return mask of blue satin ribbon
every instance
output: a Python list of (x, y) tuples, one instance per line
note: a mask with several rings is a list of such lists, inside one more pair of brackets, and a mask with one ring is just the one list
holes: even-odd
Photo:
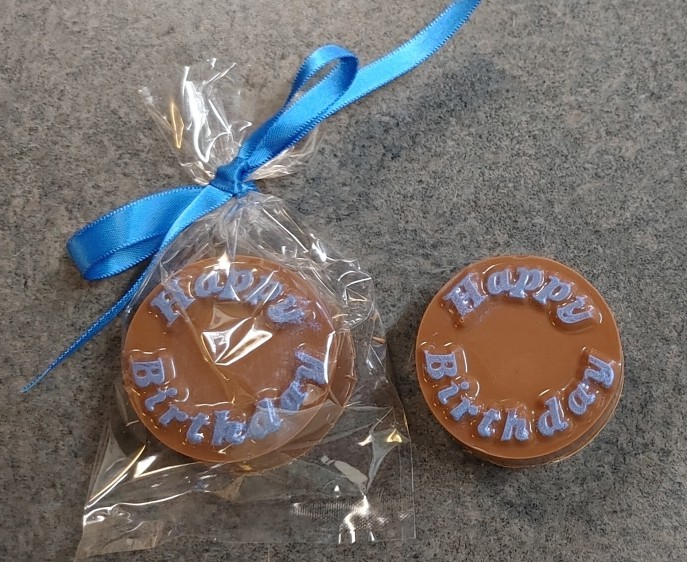
[[(413, 38), (387, 55), (360, 69), (355, 55), (338, 45), (324, 45), (308, 56), (296, 74), (290, 93), (281, 109), (252, 133), (242, 146), (234, 160), (218, 168), (210, 185), (180, 187), (145, 197), (118, 208), (84, 227), (69, 240), (67, 246), (70, 255), (85, 280), (99, 280), (116, 275), (152, 257), (151, 263), (128, 291), (103, 315), (49, 365), (47, 369), (21, 389), (25, 393), (37, 384), (51, 371), (106, 327), (131, 301), (156, 263), (155, 257), (192, 223), (228, 202), (233, 197), (239, 197), (257, 188), (249, 179), (252, 173), (289, 147), (297, 143), (322, 121), (375, 90), (410, 71), (435, 53), (467, 20), (481, 0), (457, 0)], [(311, 80), (322, 71), (330, 68), (324, 78), (308, 89)]]

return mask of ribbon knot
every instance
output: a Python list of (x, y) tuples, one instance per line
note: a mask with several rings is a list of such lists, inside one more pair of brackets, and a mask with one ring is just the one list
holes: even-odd
[(235, 160), (228, 164), (221, 166), (216, 170), (214, 179), (209, 184), (235, 197), (245, 196), (248, 192), (257, 190), (257, 186), (253, 182), (249, 182), (247, 179), (252, 171), (249, 164), (245, 159), (237, 157)]
[[(199, 219), (225, 204), (233, 197), (239, 197), (258, 188), (247, 180), (253, 172), (304, 137), (322, 121), (368, 94), (405, 74), (434, 54), (467, 20), (481, 0), (455, 0), (446, 10), (414, 37), (390, 53), (360, 69), (355, 55), (338, 45), (324, 45), (307, 57), (294, 78), (292, 88), (281, 109), (252, 133), (241, 147), (234, 161), (218, 168), (214, 179), (206, 186), (185, 186), (157, 193), (132, 202), (109, 213), (82, 228), (68, 241), (67, 248), (80, 272), (88, 280), (104, 279), (122, 272), (149, 258), (153, 258), (148, 267), (127, 292), (49, 365), (47, 369), (21, 389), (25, 393), (37, 384), (52, 370), (107, 326), (132, 300), (153, 270), (162, 251), (184, 230)], [(324, 74), (323, 78), (310, 88), (310, 83)]]

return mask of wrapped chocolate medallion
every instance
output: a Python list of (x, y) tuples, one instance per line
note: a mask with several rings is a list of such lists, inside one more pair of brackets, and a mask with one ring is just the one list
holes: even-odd
[[(396, 538), (412, 534), (412, 489), (408, 433), (400, 403), (386, 375), (384, 336), (374, 304), (372, 280), (354, 261), (338, 255), (296, 221), (278, 198), (251, 190), (193, 222), (158, 255), (125, 312), (122, 340), (122, 370), (116, 381), (119, 400), (107, 429), (84, 517), (84, 534), (79, 550), (82, 555), (152, 546), (178, 533), (208, 535), (234, 541), (271, 541), (294, 534), (300, 539), (361, 540), (359, 525), (366, 538)], [(222, 109), (222, 97), (236, 98), (241, 90), (236, 77), (215, 70), (213, 61), (182, 71), (181, 99), (144, 90), (146, 101), (160, 123), (184, 123), (178, 132), (163, 125), (164, 133), (176, 136), (180, 157), (190, 161), (193, 149), (199, 152), (193, 165), (185, 166), (200, 180), (207, 169), (201, 154), (232, 160), (241, 141), (223, 139), (237, 124)], [(288, 154), (291, 166), (306, 156), (314, 140)], [(281, 162), (262, 170), (264, 175), (289, 171)], [(343, 523), (365, 505), (366, 514), (353, 517), (353, 529)], [(370, 493), (386, 497), (377, 506)], [(207, 120), (189, 120), (198, 115), (208, 115)]]
[(197, 535), (228, 542), (357, 542), (414, 537), (414, 524), (410, 444), (403, 410), (387, 373), (385, 337), (374, 302), (372, 281), (354, 260), (341, 256), (293, 218), (280, 199), (259, 192), (254, 181), (291, 173), (315, 147), (313, 131), (319, 122), (416, 67), (441, 47), (468, 20), (479, 0), (457, 0), (409, 42), (363, 68), (349, 50), (335, 45), (322, 46), (305, 59), (281, 108), (263, 120), (274, 100), (259, 100), (242, 90), (234, 70), (217, 68), (214, 61), (185, 69), (173, 83), (142, 90), (146, 104), (196, 184), (158, 192), (120, 207), (83, 228), (68, 241), (69, 253), (86, 280), (105, 279), (148, 260), (148, 266), (131, 288), (24, 390), (28, 390), (123, 312), (121, 370), (113, 366), (117, 399), (103, 437), (83, 516), (84, 531), (77, 556), (153, 547), (180, 535)]

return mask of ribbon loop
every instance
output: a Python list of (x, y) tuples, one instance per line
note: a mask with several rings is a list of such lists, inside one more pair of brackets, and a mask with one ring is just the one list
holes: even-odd
[[(358, 58), (345, 48), (335, 45), (326, 45), (319, 48), (306, 58), (298, 71), (291, 90), (283, 106), (275, 115), (256, 130), (246, 141), (239, 151), (237, 158), (246, 161), (248, 170), (252, 173), (286, 149), (300, 141), (304, 137), (323, 120), (328, 112), (339, 103), (353, 83), (358, 71)], [(334, 65), (331, 71), (321, 80), (311, 88), (305, 89), (311, 80), (330, 65)]]
[(84, 278), (90, 281), (103, 279), (120, 273), (134, 266), (155, 254), (159, 249), (172, 224), (183, 211), (199, 194), (204, 189), (200, 186), (188, 186), (169, 190), (151, 195), (129, 203), (109, 213), (87, 225), (72, 236), (67, 243), (67, 249), (72, 259)]

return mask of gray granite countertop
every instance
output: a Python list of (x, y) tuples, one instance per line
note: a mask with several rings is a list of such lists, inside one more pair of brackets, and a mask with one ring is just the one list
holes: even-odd
[[(104, 556), (111, 561), (252, 560), (687, 560), (687, 446), (685, 422), (687, 267), (687, 1), (485, 1), (466, 28), (428, 63), (325, 124), (321, 149), (302, 173), (264, 184), (263, 190), (284, 198), (311, 228), (372, 273), (386, 327), (395, 382), (407, 411), (415, 460), (417, 540), (363, 545), (224, 545), (185, 537), (157, 550)], [(254, 85), (268, 92), (288, 83), (303, 56), (322, 43), (335, 42), (351, 47), (367, 62), (408, 37), (446, 4), (443, 0), (237, 1), (179, 0), (65, 1), (5, 0), (0, 15), (0, 231), (0, 345), (4, 394), (0, 410), (2, 498), (0, 505), (0, 559), (22, 561), (71, 560), (81, 533), (82, 508), (118, 361), (120, 329), (113, 324), (28, 396), (17, 392), (129, 284), (132, 274), (92, 285), (81, 279), (63, 249), (68, 236), (88, 221), (133, 198), (187, 181), (138, 98), (137, 87), (166, 77), (174, 66), (214, 56), (240, 63)], [(624, 344), (626, 375), (624, 393), (614, 418), (592, 444), (570, 460), (540, 468), (514, 471), (495, 467), (466, 455), (430, 415), (416, 383), (412, 351), (419, 320), (432, 295), (460, 268), (489, 255), (528, 253), (554, 258), (579, 270), (598, 288), (614, 311)]]

